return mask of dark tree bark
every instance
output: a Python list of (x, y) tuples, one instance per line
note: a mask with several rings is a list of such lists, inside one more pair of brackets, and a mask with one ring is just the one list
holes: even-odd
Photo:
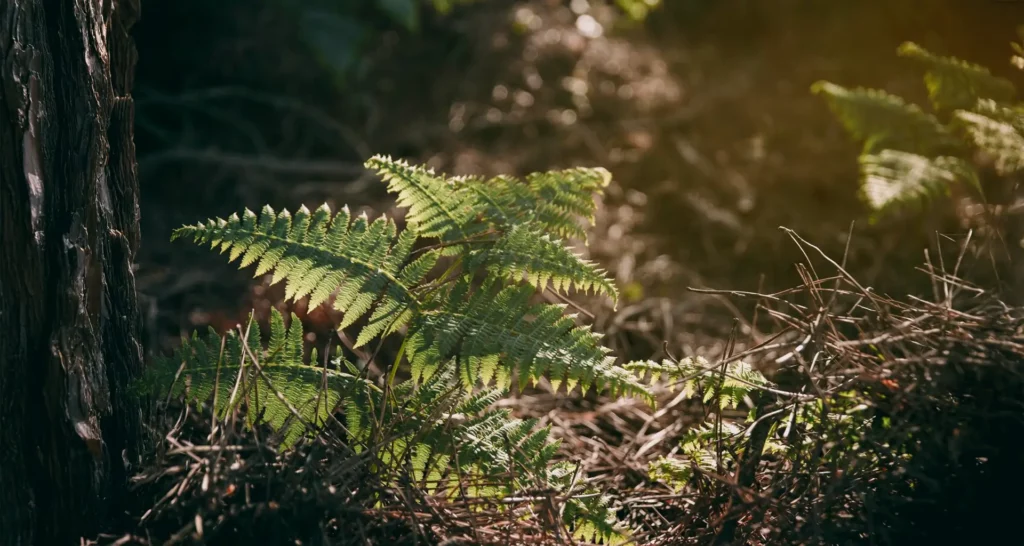
[(136, 53), (128, 31), (138, 16), (138, 0), (0, 0), (0, 545), (79, 544), (79, 537), (94, 534), (103, 520), (117, 512), (123, 499), (130, 461), (136, 460), (141, 410), (128, 393), (129, 381), (141, 371), (140, 322), (132, 266), (139, 239), (138, 192), (133, 135), (133, 103), (130, 96)]

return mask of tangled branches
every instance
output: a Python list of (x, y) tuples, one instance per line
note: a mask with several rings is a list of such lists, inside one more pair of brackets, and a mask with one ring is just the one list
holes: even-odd
[[(895, 299), (861, 285), (844, 267), (795, 234), (789, 233), (808, 261), (798, 266), (804, 283), (795, 289), (773, 294), (730, 293), (737, 298), (757, 298), (759, 310), (778, 335), (724, 361), (755, 360), (779, 388), (754, 399), (751, 415), (738, 434), (717, 436), (710, 444), (720, 452), (731, 453), (736, 464), (717, 470), (693, 460), (663, 460), (661, 470), (671, 476), (672, 467), (693, 470), (679, 486), (695, 490), (694, 503), (660, 544), (891, 544), (976, 541), (1001, 536), (1024, 514), (1020, 500), (1009, 500), (1024, 484), (1020, 471), (1024, 456), (1018, 446), (1024, 430), (1022, 363), (1024, 359), (1024, 310), (1006, 305), (998, 296), (958, 278), (968, 245), (965, 241), (953, 265), (929, 257), (920, 272), (931, 280), (932, 294)], [(835, 272), (829, 276), (820, 276), (811, 257)]]

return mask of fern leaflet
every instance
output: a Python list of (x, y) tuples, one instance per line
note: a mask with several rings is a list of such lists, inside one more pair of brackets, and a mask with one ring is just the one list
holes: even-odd
[[(438, 362), (456, 358), (466, 366), (496, 357), (501, 363), (498, 385), (509, 386), (514, 370), (522, 386), (542, 376), (548, 376), (556, 387), (564, 380), (569, 390), (576, 386), (606, 388), (618, 395), (639, 395), (650, 399), (650, 394), (643, 384), (624, 369), (617, 367), (605, 348), (598, 343), (599, 338), (588, 329), (576, 327), (572, 317), (564, 315), (565, 305), (529, 303), (533, 288), (526, 286), (514, 286), (499, 288), (493, 283), (470, 293), (470, 279), (464, 279), (452, 287), (441, 310), (426, 314), (411, 327), (408, 347), (415, 377), (424, 375), (424, 370), (436, 369)], [(470, 389), (481, 375), (471, 368), (467, 373)]]
[(932, 103), (936, 109), (943, 110), (969, 109), (974, 107), (980, 99), (991, 99), (1003, 102), (1012, 100), (1016, 92), (1012, 83), (1005, 79), (993, 76), (987, 68), (951, 57), (943, 57), (932, 54), (915, 43), (907, 42), (898, 47), (899, 55), (913, 59), (929, 67), (924, 78)]
[(978, 113), (966, 111), (955, 112), (955, 123), (963, 128), (973, 144), (993, 158), (998, 172), (1002, 174), (1009, 174), (1024, 168), (1024, 133), (1020, 130), (1024, 124), (1021, 113), (1006, 109), (991, 113), (992, 117)]
[(375, 389), (372, 385), (353, 376), (327, 368), (321, 368), (304, 363), (302, 328), (294, 314), (289, 327), (285, 327), (282, 315), (275, 309), (272, 315), (267, 349), (261, 348), (260, 337), (251, 318), (245, 346), (238, 332), (232, 331), (222, 338), (212, 331), (205, 337), (194, 335), (180, 346), (171, 357), (159, 360), (150, 367), (141, 386), (145, 392), (159, 395), (184, 396), (187, 402), (199, 405), (210, 401), (215, 416), (221, 419), (244, 404), (249, 427), (264, 422), (282, 437), (280, 448), (287, 449), (306, 433), (325, 424), (328, 417), (342, 399), (355, 393)]
[(865, 142), (865, 154), (888, 148), (926, 155), (957, 148), (958, 143), (934, 116), (925, 112), (915, 105), (906, 103), (903, 99), (880, 90), (862, 89), (849, 89), (827, 82), (817, 82), (812, 88), (813, 92), (824, 95), (829, 105), (852, 137)]
[(408, 209), (406, 220), (415, 232), (422, 237), (436, 237), (445, 240), (466, 239), (470, 234), (468, 227), (479, 209), (472, 194), (458, 191), (453, 184), (429, 170), (421, 167), (412, 166), (403, 161), (384, 156), (374, 156), (366, 162), (366, 166), (377, 171), (388, 185), (388, 191), (397, 194), (397, 204)]
[(617, 300), (617, 290), (602, 269), (578, 256), (560, 242), (534, 230), (528, 225), (521, 224), (513, 227), (490, 247), (470, 251), (466, 256), (466, 267), (470, 270), (488, 270), (493, 274), (515, 281), (525, 279), (530, 285), (542, 290), (551, 285), (555, 291), (565, 293), (573, 289), (585, 291), (592, 290)]
[(964, 182), (980, 191), (980, 187), (975, 170), (964, 160), (954, 157), (929, 158), (915, 154), (890, 150), (884, 150), (877, 154), (867, 154), (860, 157), (861, 172), (863, 180), (862, 193), (865, 200), (873, 209), (880, 211), (905, 203), (919, 203), (936, 194), (948, 194), (949, 189), (954, 183)]

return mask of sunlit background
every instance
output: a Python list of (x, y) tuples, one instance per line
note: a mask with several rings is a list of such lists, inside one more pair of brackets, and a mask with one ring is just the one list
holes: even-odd
[(886, 290), (913, 291), (926, 280), (908, 275), (937, 231), (958, 228), (955, 197), (928, 211), (870, 225), (857, 196), (857, 145), (847, 137), (810, 85), (822, 79), (848, 86), (879, 87), (915, 100), (925, 98), (920, 70), (894, 53), (899, 44), (910, 39), (933, 51), (978, 62), (1013, 80), (1009, 48), (1023, 9), (1017, 2), (946, 0), (828, 2), (804, 0), (664, 0), (661, 6), (649, 0), (504, 1), (322, 0), (150, 0), (136, 33), (140, 57), (136, 87), (145, 244), (140, 260), (140, 288), (152, 303), (152, 317), (169, 329), (232, 320), (252, 303), (239, 298), (268, 299), (267, 290), (205, 251), (165, 241), (177, 225), (270, 202), (282, 207), (349, 203), (382, 213), (391, 202), (360, 164), (373, 152), (402, 156), (453, 173), (523, 173), (576, 165), (602, 165), (616, 175), (594, 234), (592, 253), (612, 271), (624, 292), (626, 309), (667, 314), (688, 351), (701, 345), (700, 330), (726, 327), (710, 318), (705, 297), (687, 292), (686, 287), (774, 290), (794, 284), (797, 250), (778, 226), (790, 227), (838, 257), (849, 242), (849, 268)]

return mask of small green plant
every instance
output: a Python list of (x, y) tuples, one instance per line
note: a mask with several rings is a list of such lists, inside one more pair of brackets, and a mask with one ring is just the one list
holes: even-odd
[[(687, 397), (701, 400), (708, 410), (708, 419), (688, 432), (680, 441), (680, 451), (683, 457), (662, 457), (650, 464), (649, 473), (652, 480), (663, 482), (676, 489), (683, 489), (693, 477), (695, 470), (721, 474), (725, 470), (732, 470), (738, 453), (743, 449), (750, 426), (757, 418), (753, 396), (772, 385), (763, 374), (741, 360), (721, 365), (711, 365), (703, 357), (657, 363), (650, 361), (628, 363), (626, 368), (653, 381), (666, 380), (669, 388)], [(741, 419), (726, 418), (724, 412), (745, 407), (750, 409), (745, 425)], [(781, 450), (781, 445), (769, 442), (766, 449)]]
[[(177, 229), (174, 238), (186, 237), (228, 254), (228, 258), (286, 285), (287, 300), (308, 299), (310, 309), (328, 302), (343, 315), (339, 330), (359, 323), (356, 348), (401, 332), (404, 336), (396, 357), (380, 378), (372, 378), (339, 355), (322, 364), (315, 353), (305, 360), (301, 328), (293, 317), (289, 327), (279, 313), (272, 316), (269, 337), (262, 344), (253, 321), (226, 336), (191, 337), (172, 357), (153, 364), (144, 382), (150, 392), (184, 397), (195, 404), (209, 403), (219, 418), (244, 408), (248, 425), (265, 424), (278, 433), (283, 450), (328, 425), (336, 409), (343, 409), (348, 444), (356, 453), (372, 453), (376, 472), (386, 484), (409, 478), (427, 490), (452, 495), (466, 494), (466, 478), (487, 478), (512, 471), (513, 480), (485, 480), (470, 493), (503, 496), (530, 489), (555, 487), (571, 498), (580, 481), (566, 466), (550, 464), (558, 447), (534, 421), (523, 421), (489, 407), (515, 384), (525, 386), (544, 376), (557, 388), (605, 389), (614, 395), (636, 395), (652, 401), (647, 388), (633, 373), (619, 366), (589, 328), (578, 326), (563, 304), (538, 303), (533, 296), (541, 290), (563, 296), (574, 289), (617, 298), (615, 287), (595, 264), (581, 258), (569, 248), (570, 238), (585, 238), (585, 226), (594, 216), (594, 197), (610, 182), (607, 170), (581, 168), (529, 175), (525, 180), (504, 176), (490, 179), (448, 177), (379, 155), (366, 163), (382, 177), (406, 213), (404, 230), (386, 216), (375, 220), (326, 207), (292, 213), (265, 208), (259, 217), (252, 211)], [(605, 498), (591, 495), (570, 501), (563, 513), (578, 536), (613, 542), (621, 538)], [(408, 379), (399, 379), (399, 368), (408, 369)]]
[[(1014, 101), (1016, 90), (1008, 80), (992, 75), (987, 68), (950, 57), (937, 56), (909, 41), (899, 48), (898, 54), (924, 66), (926, 70), (924, 78), (933, 112), (880, 90), (858, 88), (850, 89), (828, 82), (818, 82), (811, 88), (815, 93), (823, 95), (850, 135), (864, 143), (860, 161), (862, 182), (861, 194), (868, 207), (880, 214), (907, 205), (918, 204), (936, 195), (946, 194), (954, 184), (964, 184), (980, 192), (979, 166), (973, 155), (978, 151), (990, 158), (998, 174), (1007, 175), (1024, 168), (1024, 107)], [(1024, 52), (1024, 46), (1013, 44), (1018, 53)]]

